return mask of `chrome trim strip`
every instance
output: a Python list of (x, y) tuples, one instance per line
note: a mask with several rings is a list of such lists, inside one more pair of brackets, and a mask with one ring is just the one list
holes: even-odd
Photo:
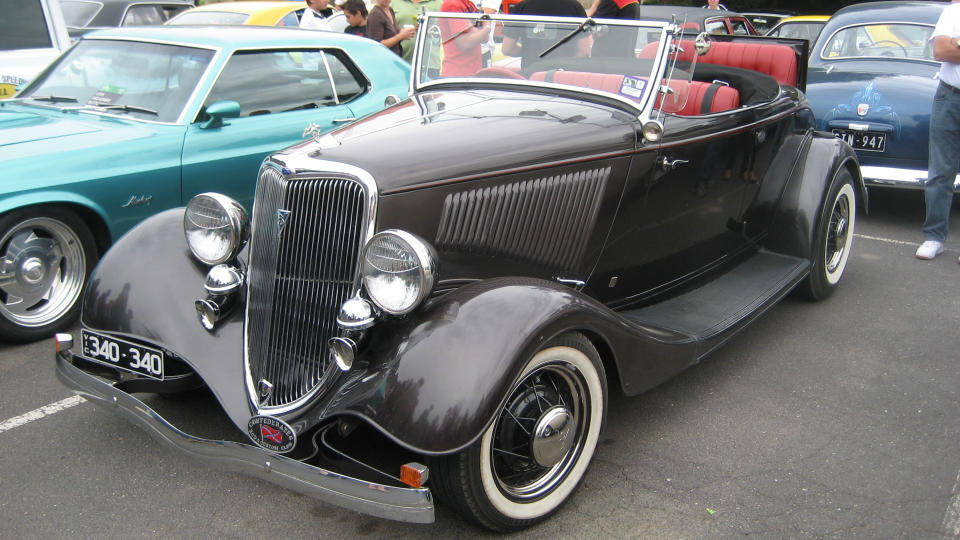
[[(865, 183), (869, 185), (904, 187), (923, 188), (928, 176), (927, 170), (876, 166), (867, 166), (861, 165), (860, 169)], [(955, 190), (960, 188), (960, 174), (958, 174), (955, 181)]]
[(56, 353), (56, 370), (58, 379), (77, 394), (98, 405), (112, 410), (145, 430), (159, 442), (221, 469), (248, 475), (331, 504), (381, 518), (414, 523), (432, 523), (434, 519), (432, 495), (427, 488), (404, 488), (368, 482), (343, 475), (260, 449), (252, 445), (229, 441), (203, 439), (180, 431), (143, 402), (74, 366), (69, 352)]

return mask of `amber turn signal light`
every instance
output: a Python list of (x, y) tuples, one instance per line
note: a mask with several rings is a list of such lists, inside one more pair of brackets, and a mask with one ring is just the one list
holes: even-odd
[(401, 465), (400, 478), (403, 483), (414, 488), (420, 488), (427, 482), (429, 475), (429, 469), (424, 465), (414, 462)]

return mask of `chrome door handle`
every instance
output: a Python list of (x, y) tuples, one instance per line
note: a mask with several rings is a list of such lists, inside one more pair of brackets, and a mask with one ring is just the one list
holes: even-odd
[(355, 121), (358, 118), (354, 117), (350, 117), (352, 118), (347, 118), (333, 119), (332, 122), (335, 123), (346, 123)]
[(674, 170), (678, 167), (685, 164), (689, 163), (689, 160), (685, 160), (679, 159), (671, 160), (666, 157), (661, 157), (658, 164), (660, 168), (663, 172), (669, 172)]

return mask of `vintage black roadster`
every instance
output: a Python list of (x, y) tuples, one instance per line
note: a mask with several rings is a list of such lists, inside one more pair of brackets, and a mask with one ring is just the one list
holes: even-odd
[[(198, 194), (187, 207), (157, 214), (129, 232), (103, 257), (85, 293), (80, 335), (58, 334), (56, 362), (58, 377), (78, 394), (123, 415), (172, 447), (226, 469), (243, 472), (346, 508), (399, 521), (433, 522), (435, 498), (493, 531), (516, 530), (544, 520), (574, 494), (596, 451), (611, 390), (634, 396), (700, 361), (793, 290), (816, 301), (837, 288), (849, 259), (857, 210), (867, 199), (855, 155), (845, 141), (817, 131), (804, 94), (805, 42), (683, 34), (683, 23), (429, 13), (421, 19), (410, 98), (372, 116), (270, 155), (262, 165), (252, 213), (222, 194)], [(143, 394), (177, 395), (206, 389), (235, 427), (233, 440), (192, 435), (157, 412), (168, 401)], [(504, 41), (486, 64), (479, 48), (498, 24)]]

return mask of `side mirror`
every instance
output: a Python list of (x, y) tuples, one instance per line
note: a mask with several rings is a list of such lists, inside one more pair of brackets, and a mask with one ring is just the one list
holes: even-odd
[(207, 107), (205, 112), (210, 118), (200, 124), (200, 129), (209, 129), (221, 127), (228, 124), (224, 122), (224, 118), (236, 118), (240, 116), (240, 106), (238, 102), (230, 100), (222, 100), (213, 103)]

